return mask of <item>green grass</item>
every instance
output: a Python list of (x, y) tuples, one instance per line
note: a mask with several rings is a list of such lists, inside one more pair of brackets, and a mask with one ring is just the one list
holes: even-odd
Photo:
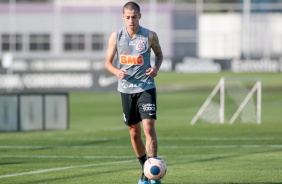
[[(169, 87), (186, 86), (185, 90), (169, 92), (158, 91), (158, 119), (156, 125), (159, 142), (159, 154), (166, 161), (168, 168), (167, 174), (163, 180), (163, 184), (275, 184), (282, 183), (282, 104), (282, 77), (281, 73), (271, 74), (234, 74), (230, 73), (212, 74), (178, 74), (172, 73), (160, 73), (157, 79), (158, 86), (162, 89)], [(132, 150), (127, 129), (123, 123), (121, 109), (120, 96), (116, 91), (107, 93), (70, 93), (70, 129), (65, 131), (44, 131), (0, 133), (0, 184), (98, 184), (102, 183), (109, 184), (126, 184), (136, 183), (140, 175), (140, 166)], [(232, 125), (226, 124), (222, 125), (216, 124), (200, 123), (193, 126), (189, 124), (191, 120), (218, 81), (220, 76), (239, 77), (253, 77), (260, 78), (263, 84), (262, 113), (262, 121), (261, 125), (236, 123)]]

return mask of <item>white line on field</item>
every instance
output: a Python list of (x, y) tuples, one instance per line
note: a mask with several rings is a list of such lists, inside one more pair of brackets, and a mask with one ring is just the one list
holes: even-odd
[(50, 172), (55, 171), (65, 170), (70, 169), (80, 168), (89, 167), (105, 165), (114, 164), (118, 164), (132, 162), (136, 161), (134, 160), (124, 160), (126, 161), (109, 162), (106, 163), (92, 164), (77, 166), (73, 166), (63, 167), (47, 169), (38, 170), (26, 172), (16, 173), (12, 174), (0, 175), (0, 179), (3, 178), (14, 177), (18, 176), (27, 175), (37, 174)]
[[(6, 145), (7, 146), (2, 145), (4, 146), (0, 146), (0, 149), (98, 149), (96, 148), (103, 149), (124, 149), (133, 148), (130, 146), (20, 146), (16, 145), (12, 146)], [(210, 145), (198, 145), (200, 146), (194, 145), (189, 145), (185, 146), (159, 146), (160, 148), (167, 149), (194, 149), (192, 148), (196, 149), (201, 148), (205, 149), (210, 148), (208, 149), (229, 148), (282, 148), (282, 145)]]
[(0, 158), (60, 158), (73, 159), (71, 158), (76, 159), (76, 158), (81, 159), (112, 159), (129, 158), (136, 158), (133, 156), (65, 156), (67, 155), (63, 156), (59, 156), (43, 155), (0, 155)]

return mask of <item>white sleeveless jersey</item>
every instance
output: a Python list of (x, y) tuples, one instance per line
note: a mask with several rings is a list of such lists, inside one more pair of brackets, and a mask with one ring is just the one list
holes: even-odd
[(141, 27), (140, 28), (137, 34), (134, 38), (130, 38), (125, 27), (117, 32), (117, 48), (118, 68), (128, 70), (124, 79), (119, 79), (118, 84), (118, 91), (129, 94), (142, 92), (156, 87), (155, 86), (154, 79), (146, 75), (146, 70), (151, 67), (150, 61), (151, 55), (151, 50), (149, 46), (149, 30), (145, 28)]

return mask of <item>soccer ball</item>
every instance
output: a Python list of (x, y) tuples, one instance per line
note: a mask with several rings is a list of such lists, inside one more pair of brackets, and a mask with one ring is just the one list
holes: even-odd
[(146, 161), (144, 165), (144, 173), (146, 177), (150, 180), (157, 180), (163, 178), (165, 176), (167, 169), (165, 162), (161, 159), (156, 157), (157, 158), (150, 158), (147, 160)]

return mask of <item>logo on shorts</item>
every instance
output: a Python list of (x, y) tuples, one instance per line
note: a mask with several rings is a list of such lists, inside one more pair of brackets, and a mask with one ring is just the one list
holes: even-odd
[(151, 104), (150, 103), (146, 104), (143, 104), (142, 107), (144, 111), (156, 111), (156, 108), (155, 104)]

